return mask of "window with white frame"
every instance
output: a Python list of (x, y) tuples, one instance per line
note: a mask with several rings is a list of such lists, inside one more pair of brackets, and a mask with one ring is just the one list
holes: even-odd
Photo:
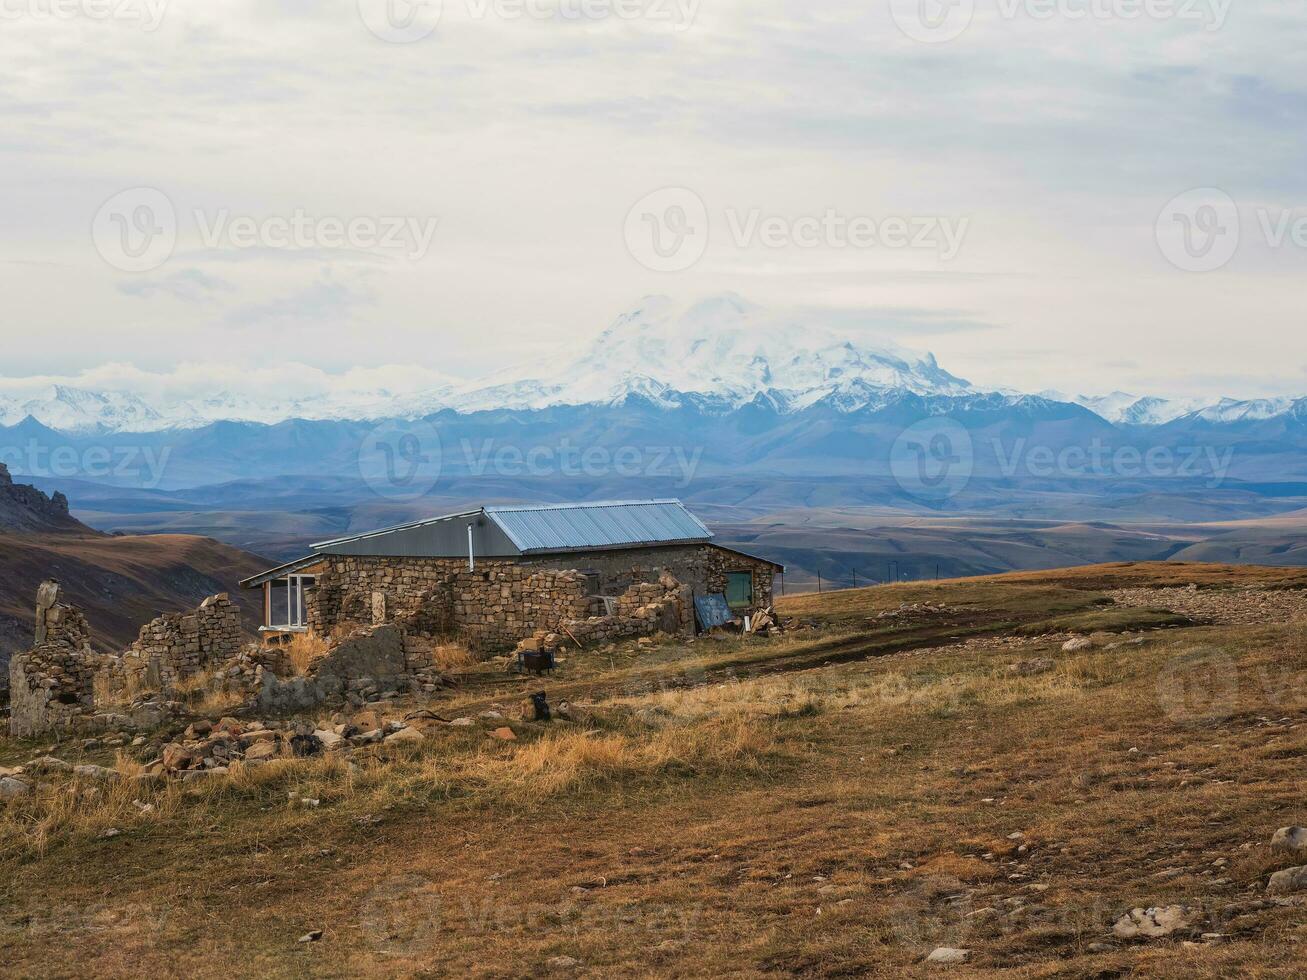
[(315, 586), (315, 576), (290, 575), (286, 577), (272, 580), (267, 585), (267, 620), (266, 625), (267, 629), (295, 630), (307, 628), (307, 592)]

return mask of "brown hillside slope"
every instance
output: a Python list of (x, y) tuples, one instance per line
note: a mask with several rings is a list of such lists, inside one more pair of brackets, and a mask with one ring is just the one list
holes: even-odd
[(187, 535), (113, 537), (94, 530), (69, 516), (67, 500), (59, 494), (49, 497), (32, 487), (14, 483), (4, 465), (0, 463), (0, 668), (11, 654), (31, 645), (35, 591), (42, 579), (53, 577), (62, 583), (68, 600), (84, 609), (90, 621), (96, 645), (105, 649), (125, 646), (134, 639), (141, 625), (163, 612), (188, 609), (215, 592), (230, 591), (245, 610), (248, 625), (254, 625), (254, 609), (248, 597), (237, 594), (236, 583), (270, 564), (254, 555), (209, 539)]
[(247, 626), (254, 626), (255, 610), (247, 594), (240, 594), (236, 582), (269, 566), (262, 559), (210, 539), (181, 535), (117, 537), (72, 535), (28, 535), (0, 534), (0, 658), (31, 643), (36, 587), (46, 577), (59, 579), (68, 601), (82, 608), (88, 616), (97, 647), (122, 647), (134, 640), (141, 625), (163, 612), (189, 609), (213, 593), (228, 591), (243, 608)]

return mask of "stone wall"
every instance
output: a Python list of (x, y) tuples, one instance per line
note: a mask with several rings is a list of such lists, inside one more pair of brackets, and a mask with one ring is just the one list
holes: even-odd
[(615, 601), (613, 614), (565, 621), (550, 629), (540, 629), (519, 644), (519, 650), (541, 650), (556, 652), (570, 642), (584, 646), (598, 645), (626, 638), (666, 634), (692, 634), (694, 626), (691, 590), (668, 573), (663, 573), (658, 583), (644, 583), (633, 585)]
[[(771, 605), (774, 568), (766, 562), (710, 545), (688, 545), (509, 560), (478, 560), (475, 571), (469, 571), (466, 559), (328, 556), (307, 601), (309, 627), (321, 635), (339, 637), (357, 628), (394, 622), (413, 635), (432, 637), (458, 635), (474, 647), (503, 650), (539, 630), (557, 630), (559, 623), (584, 621), (606, 612), (598, 594), (629, 597), (627, 608), (614, 610), (620, 618), (668, 594), (658, 583), (669, 574), (692, 595), (725, 592), (728, 571), (750, 571), (753, 576), (756, 610)], [(648, 586), (646, 593), (632, 593), (635, 586)]]
[(465, 559), (446, 559), (333, 556), (327, 560), (308, 599), (308, 622), (311, 629), (323, 636), (340, 636), (357, 628), (393, 622), (413, 635), (435, 637), (457, 634), (473, 646), (488, 649), (509, 647), (537, 628), (588, 615), (602, 603), (590, 594), (587, 578), (573, 570), (540, 569), (503, 560), (478, 562), (475, 571), (469, 571)]
[(91, 649), (88, 624), (82, 613), (75, 607), (59, 602), (59, 584), (49, 579), (40, 586), (37, 599), (35, 645), (30, 651), (13, 656), (9, 665), (11, 707), (10, 732), (15, 738), (51, 731), (72, 730), (89, 721), (95, 711), (94, 682), (99, 660)]
[(216, 665), (230, 660), (240, 654), (243, 643), (239, 608), (224, 593), (207, 598), (197, 609), (190, 612), (165, 614), (142, 627), (137, 640), (109, 669), (116, 679), (131, 681), (150, 689), (169, 688)]

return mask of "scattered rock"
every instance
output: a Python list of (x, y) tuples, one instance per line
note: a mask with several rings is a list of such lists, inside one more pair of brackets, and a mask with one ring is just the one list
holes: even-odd
[(252, 743), (245, 751), (244, 758), (246, 762), (263, 762), (278, 757), (281, 753), (280, 746), (276, 741), (262, 740)]
[(924, 960), (929, 963), (948, 965), (964, 964), (970, 956), (970, 950), (966, 949), (946, 947), (940, 947), (933, 950)]
[(79, 776), (104, 782), (116, 780), (121, 777), (117, 771), (96, 765), (87, 764), (74, 766), (74, 773)]
[(1063, 652), (1074, 652), (1091, 648), (1094, 646), (1094, 641), (1088, 637), (1073, 637), (1065, 642), (1062, 647)]
[(1198, 916), (1198, 911), (1184, 906), (1175, 905), (1160, 908), (1134, 909), (1119, 918), (1113, 927), (1113, 932), (1118, 938), (1125, 939), (1143, 938), (1148, 939), (1166, 937), (1178, 931), (1191, 929)]
[(1307, 828), (1295, 826), (1278, 829), (1272, 837), (1271, 844), (1272, 849), (1290, 851), (1307, 851)]
[(557, 956), (549, 959), (546, 964), (549, 969), (556, 970), (568, 970), (576, 968), (579, 964), (578, 960), (569, 956)]
[(1307, 866), (1300, 866), (1279, 871), (1271, 876), (1267, 888), (1267, 894), (1287, 894), (1307, 891)]
[(518, 738), (512, 728), (506, 726), (494, 730), (488, 734), (492, 737), (502, 741), (514, 741)]
[(1040, 658), (1032, 660), (1023, 661), (1009, 665), (1008, 671), (1018, 676), (1031, 676), (1046, 673), (1055, 669), (1056, 665), (1055, 661), (1047, 658)]
[(10, 776), (0, 778), (0, 800), (13, 800), (31, 794), (32, 787), (24, 781)]
[(55, 773), (64, 773), (71, 772), (73, 767), (70, 763), (49, 755), (44, 755), (28, 763), (22, 767), (24, 772), (39, 775)]
[(418, 744), (426, 741), (426, 736), (419, 730), (413, 727), (407, 727), (393, 733), (384, 737), (385, 744)]

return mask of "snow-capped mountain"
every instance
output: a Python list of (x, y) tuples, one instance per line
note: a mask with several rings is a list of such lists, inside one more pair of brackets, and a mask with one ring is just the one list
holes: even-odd
[(507, 372), (485, 384), (471, 385), (451, 395), (449, 406), (465, 412), (495, 408), (540, 409), (553, 406), (615, 402), (634, 394), (673, 406), (681, 395), (709, 396), (735, 408), (762, 396), (774, 397), (789, 410), (800, 409), (828, 397), (842, 397), (848, 408), (856, 408), (866, 390), (901, 390), (919, 394), (961, 394), (974, 392), (969, 383), (940, 368), (933, 356), (882, 343), (872, 346), (855, 344), (826, 323), (771, 312), (730, 293), (681, 307), (666, 297), (646, 297), (638, 306), (621, 316), (580, 353), (563, 357), (536, 370)]
[(91, 432), (145, 431), (166, 427), (167, 423), (162, 415), (135, 395), (114, 391), (97, 392), (61, 385), (53, 385), (35, 397), (0, 397), (0, 424), (13, 425), (28, 417), (34, 418), (50, 428), (80, 434)]
[(1041, 397), (1079, 405), (1088, 409), (1108, 421), (1120, 425), (1161, 425), (1204, 408), (1207, 403), (1200, 399), (1169, 399), (1137, 395), (1120, 391), (1101, 396), (1071, 395), (1052, 390), (1041, 392)]
[[(618, 405), (633, 397), (668, 410), (689, 405), (700, 411), (729, 412), (754, 403), (786, 415), (818, 406), (844, 414), (879, 410), (909, 395), (926, 398), (946, 413), (948, 399), (978, 398), (1021, 412), (1029, 400), (1077, 405), (1118, 426), (1159, 426), (1187, 420), (1211, 424), (1231, 424), (1291, 415), (1307, 417), (1307, 401), (1284, 398), (1217, 402), (1149, 397), (1117, 391), (1107, 395), (1068, 395), (1051, 390), (1032, 397), (1013, 391), (982, 391), (939, 366), (933, 354), (910, 351), (891, 343), (850, 339), (846, 320), (837, 323), (818, 314), (774, 313), (731, 293), (684, 305), (662, 296), (646, 297), (588, 342), (551, 360), (510, 369), (487, 378), (461, 382), (428, 372), (408, 387), (378, 385), (375, 373), (363, 379), (326, 376), (316, 369), (287, 366), (277, 379), (250, 381), (245, 391), (217, 390), (197, 396), (144, 399), (135, 394), (56, 384), (39, 391), (0, 379), (0, 425), (11, 426), (29, 418), (66, 433), (149, 432), (199, 428), (219, 420), (271, 424), (291, 420), (351, 422), (423, 417), (447, 410), (462, 414), (490, 411), (532, 412), (564, 406)], [(312, 393), (288, 391), (301, 376), (317, 371)]]

